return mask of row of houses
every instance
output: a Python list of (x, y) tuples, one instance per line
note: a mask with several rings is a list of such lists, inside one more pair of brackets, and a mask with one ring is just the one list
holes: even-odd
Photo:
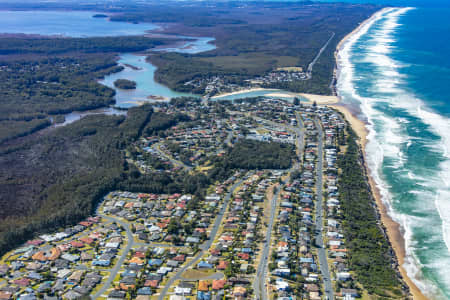
[(99, 217), (91, 217), (77, 225), (56, 233), (42, 235), (35, 239), (29, 241), (22, 247), (4, 256), (4, 264), (0, 266), (0, 279), (6, 280), (8, 284), (0, 288), (1, 299), (37, 299), (38, 295), (44, 295), (46, 299), (55, 299), (59, 298), (74, 299), (90, 293), (102, 280), (102, 272), (106, 271), (114, 264), (123, 241), (122, 229), (117, 224), (105, 222)]
[(303, 121), (305, 128), (304, 154), (299, 174), (292, 177), (290, 183), (286, 184), (282, 193), (279, 206), (277, 221), (275, 225), (275, 237), (272, 243), (271, 263), (269, 264), (271, 293), (279, 299), (291, 299), (295, 298), (310, 299), (321, 299), (322, 284), (319, 273), (314, 245), (313, 233), (315, 229), (314, 217), (315, 207), (315, 193), (314, 188), (318, 174), (316, 174), (317, 146), (317, 128), (308, 114), (303, 114)]
[(327, 220), (324, 234), (326, 238), (326, 242), (330, 264), (330, 268), (336, 280), (335, 289), (337, 296), (347, 300), (354, 299), (359, 296), (359, 292), (353, 288), (355, 285), (353, 276), (349, 266), (346, 243), (341, 224), (342, 216), (342, 212), (340, 208), (339, 193), (339, 176), (337, 162), (340, 142), (344, 133), (345, 123), (337, 113), (330, 109), (326, 108), (320, 108), (321, 119), (321, 123), (325, 132), (325, 147), (324, 151), (325, 165), (325, 169), (324, 176), (326, 184), (326, 208)]

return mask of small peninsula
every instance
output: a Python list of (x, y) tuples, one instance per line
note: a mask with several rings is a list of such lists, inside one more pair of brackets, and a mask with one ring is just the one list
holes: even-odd
[(108, 15), (102, 14), (96, 14), (91, 17), (95, 18), (108, 18)]

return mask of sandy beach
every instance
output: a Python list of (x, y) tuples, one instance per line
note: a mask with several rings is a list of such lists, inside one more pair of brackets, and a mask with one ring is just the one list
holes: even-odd
[[(384, 8), (378, 11), (369, 18), (363, 22), (356, 28), (351, 32), (344, 37), (338, 44), (336, 48), (336, 50), (334, 54), (336, 63), (338, 62), (338, 55), (339, 51), (351, 37), (357, 33), (368, 23), (375, 19), (378, 15), (383, 13), (387, 10), (392, 9), (390, 8)], [(336, 79), (339, 71), (339, 67), (337, 66), (334, 71), (334, 76)]]
[[(405, 254), (405, 241), (399, 224), (394, 221), (389, 215), (386, 206), (383, 204), (380, 192), (372, 177), (369, 176), (369, 181), (372, 190), (380, 213), (382, 223), (384, 224), (392, 246), (397, 257), (399, 265), (399, 270), (404, 280), (409, 287), (414, 299), (421, 300), (428, 299), (418, 288), (407, 275), (406, 270), (402, 267), (404, 262)], [(349, 122), (351, 124), (352, 128), (360, 138), (359, 142), (362, 148), (364, 155), (366, 155), (365, 148), (367, 141), (367, 133), (366, 124), (351, 113), (346, 107), (339, 104), (329, 106), (341, 112)], [(367, 173), (370, 175), (370, 172)]]
[(301, 93), (300, 96), (305, 98), (310, 102), (312, 103), (315, 102), (319, 105), (328, 105), (335, 104), (339, 102), (339, 98), (336, 96), (327, 96), (311, 94)]
[(236, 95), (244, 93), (254, 92), (259, 91), (275, 91), (274, 89), (256, 88), (252, 88), (250, 89), (246, 89), (234, 92), (226, 93), (219, 94), (212, 97), (210, 98), (213, 99), (229, 96)]
[[(387, 209), (382, 200), (380, 192), (374, 180), (370, 175), (371, 173), (366, 164), (366, 169), (369, 170), (369, 182), (375, 198), (381, 218), (381, 220), (385, 228), (392, 246), (397, 257), (399, 265), (399, 270), (406, 284), (407, 284), (414, 299), (421, 300), (428, 299), (420, 290), (408, 276), (406, 271), (403, 267), (405, 256), (405, 241), (399, 224), (392, 219), (389, 215)], [(366, 156), (365, 148), (367, 143), (367, 136), (368, 132), (365, 123), (356, 116), (345, 106), (338, 103), (330, 106), (341, 112), (349, 122), (360, 139), (359, 143), (362, 149), (364, 156)], [(338, 45), (335, 53), (336, 63), (338, 60), (338, 53), (352, 35), (358, 33), (366, 24), (370, 22), (379, 15), (390, 8), (384, 8), (362, 23), (353, 31), (341, 40)], [(335, 71), (336, 76), (339, 71), (338, 67)], [(338, 101), (340, 100), (337, 96)]]
[(272, 92), (267, 94), (264, 96), (273, 97), (286, 98), (290, 98), (297, 97), (306, 99), (307, 101), (311, 103), (315, 102), (319, 105), (326, 105), (335, 104), (339, 102), (339, 98), (336, 96), (328, 96), (311, 94), (303, 93), (295, 93), (282, 90), (271, 89), (261, 88), (253, 88), (251, 89), (247, 89), (239, 91), (229, 93), (225, 93), (218, 95), (212, 97), (212, 99), (233, 95), (237, 95), (245, 93), (261, 91), (268, 91)]
[[(408, 276), (406, 271), (403, 267), (405, 256), (405, 241), (399, 224), (394, 221), (389, 215), (386, 207), (383, 203), (378, 187), (372, 177), (369, 177), (369, 182), (375, 198), (382, 221), (398, 260), (399, 266), (399, 270), (406, 284), (407, 284), (414, 299), (421, 300), (428, 299), (418, 288)], [(211, 98), (217, 98), (251, 92), (260, 91), (274, 91), (266, 96), (279, 97), (291, 97), (300, 96), (306, 99), (310, 102), (315, 102), (319, 105), (328, 105), (341, 112), (349, 122), (356, 133), (360, 138), (359, 142), (364, 155), (366, 155), (365, 147), (367, 142), (367, 131), (366, 124), (356, 116), (345, 106), (341, 104), (338, 96), (328, 96), (300, 93), (298, 94), (279, 90), (259, 88), (254, 88), (234, 92), (217, 95)], [(380, 14), (391, 8), (383, 8), (368, 19), (363, 22), (353, 31), (342, 39), (339, 43), (335, 52), (336, 61), (338, 61), (338, 55), (339, 51), (352, 36), (357, 33), (367, 24), (371, 22)], [(339, 68), (335, 68), (335, 76), (339, 72)]]

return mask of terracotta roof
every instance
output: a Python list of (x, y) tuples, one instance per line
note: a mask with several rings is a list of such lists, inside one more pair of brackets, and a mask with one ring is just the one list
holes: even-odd
[(33, 260), (44, 261), (50, 260), (51, 261), (56, 260), (61, 255), (61, 251), (57, 248), (52, 248), (50, 251), (50, 253), (42, 251), (35, 253), (32, 257)]
[(133, 256), (136, 257), (141, 258), (145, 258), (146, 256), (144, 252), (136, 251)]
[(228, 261), (220, 261), (217, 267), (218, 270), (225, 270), (227, 267), (229, 263)]
[(0, 299), (6, 299), (4, 300), (11, 299), (12, 299), (12, 293), (10, 292), (4, 291), (0, 291)]
[(222, 279), (223, 280), (213, 280), (212, 285), (212, 289), (214, 290), (218, 290), (223, 289), (226, 283), (226, 280)]
[(82, 248), (86, 245), (82, 242), (78, 241), (71, 241), (70, 244), (74, 247), (78, 248)]
[(89, 227), (93, 224), (91, 222), (85, 221), (81, 221), (83, 222), (79, 222), (79, 224), (86, 227)]
[(86, 244), (92, 244), (94, 241), (95, 240), (89, 237), (83, 237), (79, 239), (80, 241)]
[(159, 284), (160, 283), (156, 280), (147, 280), (144, 284), (144, 286), (149, 287), (157, 288)]
[(134, 264), (140, 265), (144, 264), (144, 261), (141, 259), (137, 257), (133, 257), (129, 262), (130, 263), (136, 263)]
[(198, 286), (198, 290), (201, 291), (209, 291), (209, 283), (207, 281), (203, 280), (201, 280), (200, 282), (199, 280)]
[(135, 285), (129, 285), (122, 283), (120, 283), (120, 289), (123, 290), (134, 289), (135, 287)]

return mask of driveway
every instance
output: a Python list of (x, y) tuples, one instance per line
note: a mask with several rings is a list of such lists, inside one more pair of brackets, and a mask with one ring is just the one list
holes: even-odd
[(242, 179), (233, 185), (230, 190), (226, 196), (223, 204), (215, 221), (213, 228), (210, 233), (209, 239), (202, 245), (200, 246), (200, 250), (195, 257), (182, 267), (178, 271), (175, 275), (171, 277), (165, 285), (158, 298), (159, 300), (163, 300), (167, 293), (170, 288), (176, 280), (181, 280), (183, 279), (181, 275), (190, 267), (196, 264), (202, 257), (205, 253), (211, 246), (216, 237), (218, 231), (222, 222), (225, 213), (229, 203), (234, 191), (237, 187), (241, 185), (244, 180)]

